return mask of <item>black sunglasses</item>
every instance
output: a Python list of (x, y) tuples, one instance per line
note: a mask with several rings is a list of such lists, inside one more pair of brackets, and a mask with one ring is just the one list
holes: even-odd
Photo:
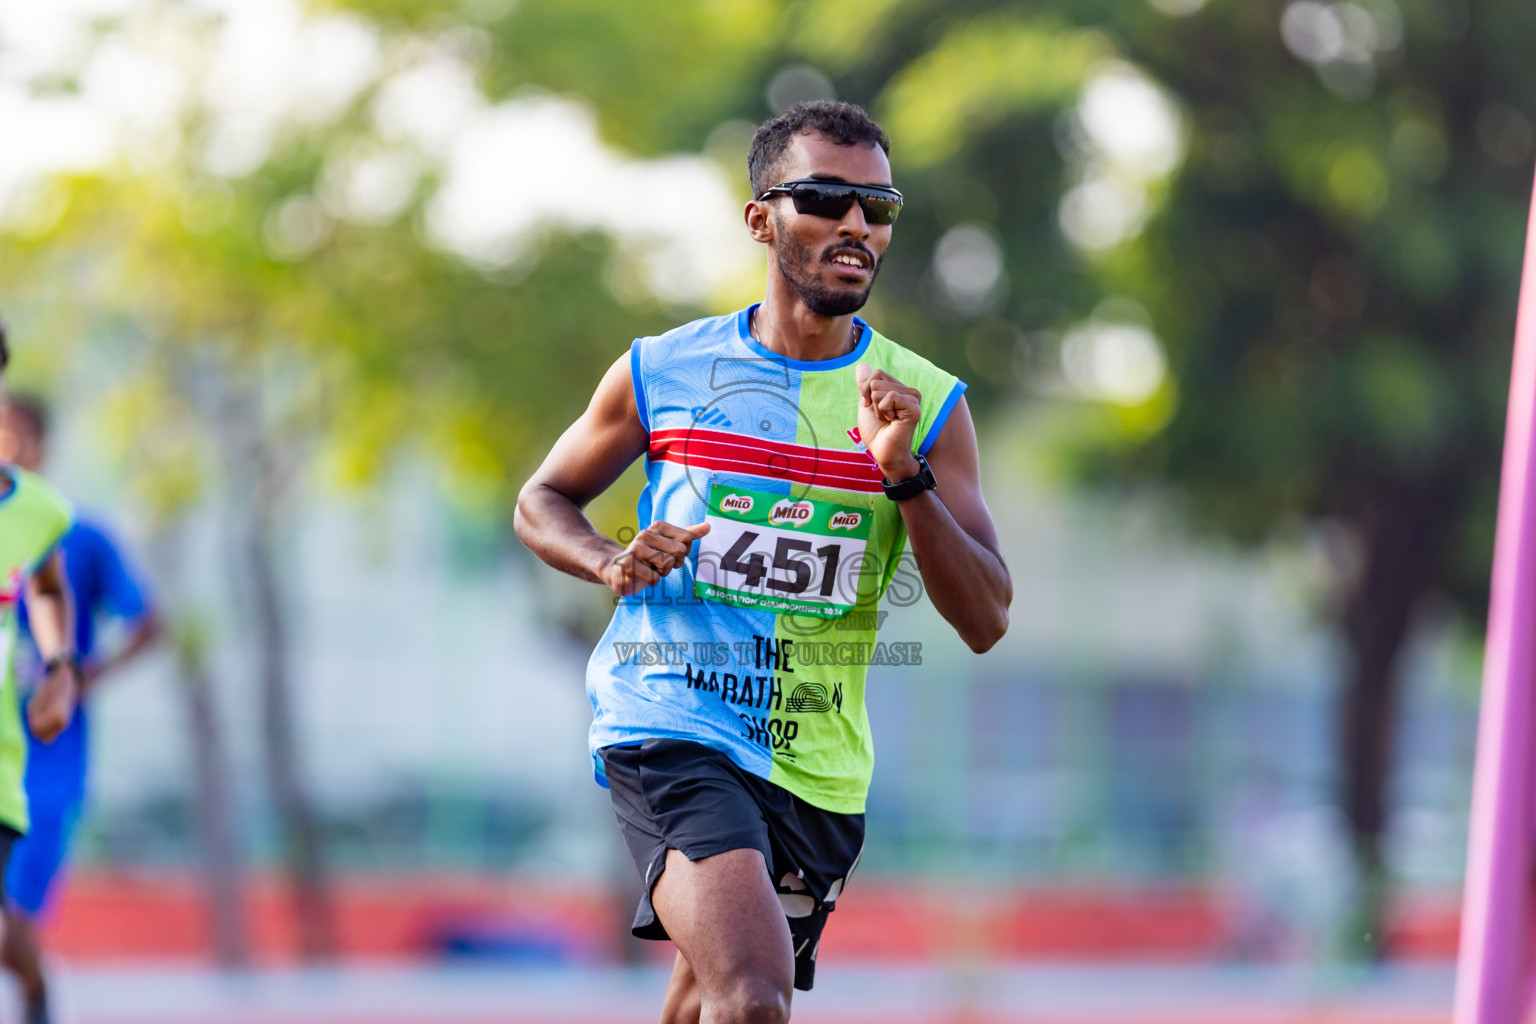
[(817, 179), (796, 179), (775, 184), (757, 197), (760, 202), (776, 194), (790, 195), (797, 213), (840, 220), (844, 217), (854, 201), (859, 201), (867, 222), (873, 225), (889, 225), (894, 223), (903, 204), (903, 196), (896, 189), (884, 186), (855, 184)]

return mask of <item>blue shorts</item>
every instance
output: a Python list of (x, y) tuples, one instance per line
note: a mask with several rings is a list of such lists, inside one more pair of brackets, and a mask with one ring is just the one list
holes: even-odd
[(82, 805), (77, 799), (54, 806), (38, 802), (32, 805), (30, 830), (12, 846), (5, 878), (6, 893), (10, 903), (32, 917), (38, 917), (46, 908), (67, 855), (69, 843)]

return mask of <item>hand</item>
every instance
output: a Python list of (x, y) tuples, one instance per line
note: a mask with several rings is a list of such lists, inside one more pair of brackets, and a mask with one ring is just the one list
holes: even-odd
[(639, 532), (622, 553), (608, 563), (602, 574), (603, 582), (619, 597), (628, 597), (653, 585), (687, 559), (694, 541), (708, 533), (711, 527), (705, 522), (688, 527), (679, 527), (659, 520)]
[(32, 696), (27, 707), (28, 723), (34, 736), (45, 743), (52, 742), (70, 723), (79, 696), (79, 681), (74, 664), (66, 661), (59, 664), (47, 674)]
[(912, 452), (912, 443), (921, 413), (921, 392), (903, 384), (883, 371), (874, 369), (862, 362), (856, 365), (856, 379), (860, 393), (858, 424), (860, 438), (889, 481), (896, 482), (910, 478), (919, 472), (919, 466)]

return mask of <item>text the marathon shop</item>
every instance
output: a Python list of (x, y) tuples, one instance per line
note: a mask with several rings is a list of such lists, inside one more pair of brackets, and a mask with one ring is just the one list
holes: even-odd
[(795, 666), (914, 666), (922, 664), (922, 643), (913, 641), (883, 642), (825, 641), (764, 638), (756, 635), (752, 641), (721, 642), (615, 642), (613, 646), (618, 663), (643, 667), (658, 666), (755, 669), (793, 672)]

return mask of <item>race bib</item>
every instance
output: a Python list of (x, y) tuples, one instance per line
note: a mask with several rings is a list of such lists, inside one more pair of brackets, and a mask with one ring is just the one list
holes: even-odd
[(714, 483), (711, 488), (706, 519), (712, 529), (699, 542), (694, 593), (699, 597), (749, 608), (835, 619), (848, 613), (858, 604), (860, 582), (873, 515), (871, 511), (828, 501), (766, 493)]

